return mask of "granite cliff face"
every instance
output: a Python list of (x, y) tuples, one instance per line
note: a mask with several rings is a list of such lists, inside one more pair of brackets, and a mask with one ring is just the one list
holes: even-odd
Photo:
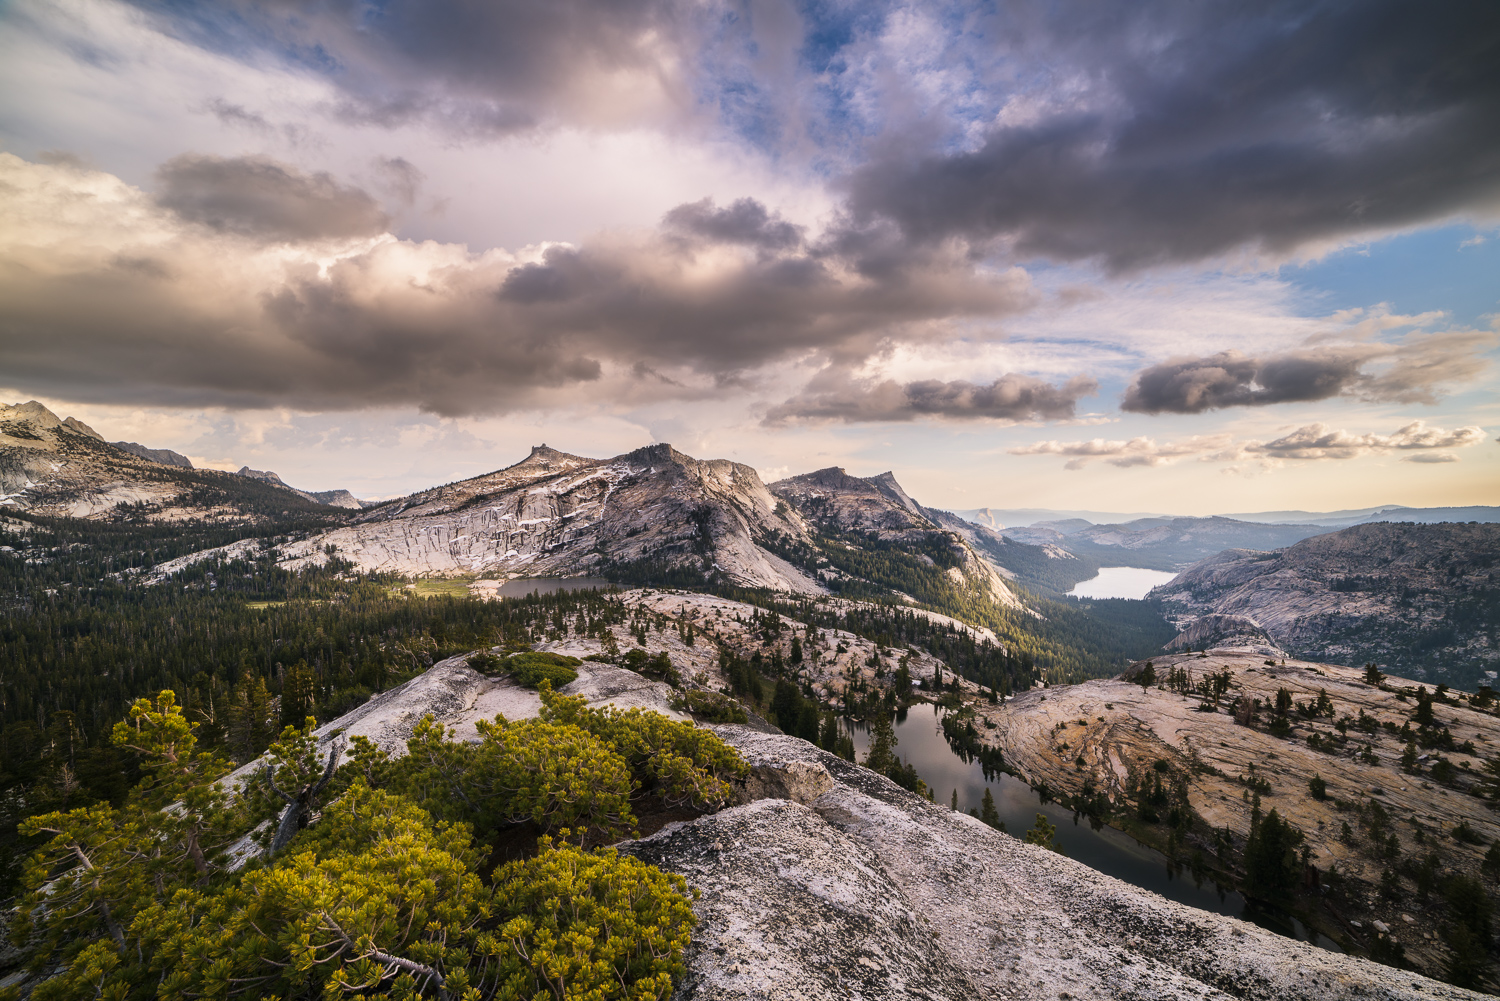
[(1357, 665), (1371, 660), (1401, 673), (1471, 688), (1484, 678), (1482, 671), (1500, 669), (1500, 525), (1376, 523), (1313, 537), (1276, 552), (1229, 550), (1201, 562), (1151, 593), (1181, 628), (1209, 612), (1251, 619), (1279, 647), (1304, 658)]
[(724, 460), (697, 460), (663, 443), (605, 460), (579, 457), (538, 445), (522, 462), (496, 472), (428, 490), (369, 509), (349, 525), (288, 549), (289, 556), (314, 559), (329, 544), (361, 568), (419, 576), (469, 577), (492, 582), (519, 576), (629, 576), (645, 572), (700, 584), (718, 573), (741, 584), (812, 594), (823, 590), (816, 581), (758, 545), (756, 537), (771, 530), (804, 540), (807, 528), (794, 514), (782, 513), (753, 468)]

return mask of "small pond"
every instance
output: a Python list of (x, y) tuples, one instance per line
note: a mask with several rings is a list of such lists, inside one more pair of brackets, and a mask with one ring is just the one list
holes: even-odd
[(540, 578), (518, 578), (505, 582), (497, 592), (499, 597), (522, 597), (533, 593), (550, 594), (562, 591), (571, 591), (595, 589), (606, 589), (614, 585), (605, 579), (588, 577), (560, 578), (538, 577)]
[(1144, 599), (1149, 591), (1172, 580), (1177, 573), (1134, 567), (1122, 566), (1118, 567), (1102, 567), (1096, 576), (1075, 585), (1067, 594), (1081, 598), (1106, 599), (1111, 598)]
[[(1019, 838), (1034, 824), (1036, 813), (1044, 813), (1058, 828), (1057, 837), (1066, 855), (1106, 874), (1193, 907), (1250, 920), (1273, 931), (1340, 952), (1337, 945), (1325, 937), (1312, 933), (1297, 920), (1277, 914), (1261, 914), (1235, 890), (1220, 891), (1210, 879), (1198, 884), (1186, 868), (1173, 867), (1163, 854), (1112, 828), (1092, 829), (1087, 817), (1077, 817), (1056, 803), (1043, 805), (1038, 794), (1018, 778), (1002, 773), (986, 778), (980, 762), (966, 762), (954, 752), (942, 734), (940, 719), (944, 709), (920, 702), (896, 717), (897, 755), (914, 765), (920, 777), (931, 786), (938, 804), (948, 804), (955, 789), (960, 811), (979, 810), (986, 786), (991, 790), (997, 809), (1009, 833)], [(869, 729), (855, 723), (851, 730), (860, 758), (868, 751)]]

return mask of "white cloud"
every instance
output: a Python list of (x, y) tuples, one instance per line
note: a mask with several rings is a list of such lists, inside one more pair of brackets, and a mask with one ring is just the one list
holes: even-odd
[[(1344, 460), (1372, 454), (1391, 453), (1415, 453), (1405, 457), (1409, 461), (1424, 463), (1443, 463), (1459, 461), (1451, 451), (1438, 451), (1481, 444), (1486, 432), (1475, 425), (1448, 430), (1430, 427), (1420, 420), (1409, 423), (1391, 434), (1353, 434), (1315, 422), (1269, 442), (1250, 440), (1234, 442), (1229, 434), (1197, 436), (1164, 443), (1143, 435), (1129, 440), (1044, 441), (1008, 449), (1010, 455), (1057, 455), (1071, 457), (1065, 468), (1078, 469), (1097, 459), (1122, 468), (1167, 465), (1191, 456), (1206, 462), (1257, 460), (1264, 466), (1274, 466), (1286, 461)], [(1243, 471), (1238, 467), (1230, 467), (1230, 471)]]

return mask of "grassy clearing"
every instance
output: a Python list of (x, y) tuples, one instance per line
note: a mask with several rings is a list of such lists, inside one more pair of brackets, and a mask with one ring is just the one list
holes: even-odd
[(472, 577), (462, 577), (458, 578), (434, 579), (419, 579), (409, 584), (393, 588), (392, 593), (426, 598), (443, 596), (454, 597), (467, 597), (470, 593), (469, 585), (476, 579)]

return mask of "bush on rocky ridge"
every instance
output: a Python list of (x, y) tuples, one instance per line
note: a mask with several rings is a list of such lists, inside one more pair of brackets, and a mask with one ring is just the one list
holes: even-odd
[[(554, 695), (542, 680), (551, 719), (484, 723), (480, 744), (459, 743), (430, 717), (417, 726), (404, 758), (393, 760), (367, 740), (355, 738), (349, 762), (328, 789), (337, 795), (280, 851), (232, 871), (227, 847), (260, 819), (256, 795), (233, 801), (213, 784), (228, 771), (222, 758), (196, 751), (193, 730), (170, 691), (140, 702), (115, 739), (139, 755), (148, 777), (120, 808), (105, 804), (36, 817), (27, 829), (52, 839), (31, 857), (16, 932), (29, 945), (30, 997), (39, 1001), (278, 997), (303, 1001), (349, 994), (385, 998), (520, 999), (541, 996), (662, 1000), (671, 995), (694, 921), (684, 880), (630, 858), (540, 838), (537, 855), (485, 875), (487, 848), (474, 845), (472, 823), (494, 826), (527, 819), (568, 838), (591, 829), (611, 834), (633, 827), (630, 798), (643, 789), (668, 800), (711, 807), (727, 800), (730, 779), (747, 773), (737, 754), (712, 735), (653, 713), (600, 711)], [(327, 773), (309, 726), (282, 733), (278, 785)], [(20, 987), (0, 989), (0, 1001), (18, 1000)]]

